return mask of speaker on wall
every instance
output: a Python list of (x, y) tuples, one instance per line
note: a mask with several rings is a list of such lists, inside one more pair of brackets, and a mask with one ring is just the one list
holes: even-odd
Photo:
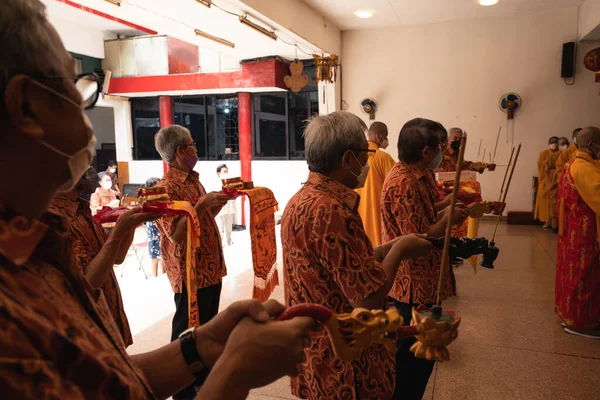
[(575, 71), (576, 44), (575, 42), (568, 42), (563, 44), (562, 58), (561, 77), (564, 78), (573, 78)]

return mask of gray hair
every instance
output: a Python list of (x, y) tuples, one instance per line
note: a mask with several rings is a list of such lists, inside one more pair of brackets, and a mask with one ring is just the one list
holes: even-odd
[(462, 129), (457, 127), (453, 127), (448, 130), (448, 137), (452, 135), (454, 133), (459, 133), (461, 135), (463, 134), (463, 130)]
[(155, 136), (155, 146), (162, 159), (168, 164), (170, 164), (175, 161), (176, 152), (179, 146), (188, 146), (188, 138), (190, 134), (189, 130), (179, 125), (171, 125), (161, 129)]
[(310, 172), (311, 171), (323, 174), (328, 174), (340, 167), (343, 155), (348, 150), (364, 147), (366, 143), (365, 133), (367, 128), (365, 123), (357, 116), (351, 113), (343, 111), (337, 111), (327, 115), (314, 117), (309, 122), (304, 131), (306, 157)]
[(19, 74), (34, 76), (60, 77), (64, 67), (56, 55), (60, 48), (63, 52), (62, 43), (56, 41), (57, 37), (55, 32), (50, 33), (53, 29), (46, 16), (46, 6), (38, 0), (3, 0), (0, 15), (0, 43), (2, 43), (2, 52), (0, 52), (0, 104), (4, 104), (4, 92), (10, 79)]

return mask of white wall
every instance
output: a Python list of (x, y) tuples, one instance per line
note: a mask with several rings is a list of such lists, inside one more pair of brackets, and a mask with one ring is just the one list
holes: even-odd
[[(498, 108), (498, 100), (503, 93), (513, 91), (521, 94), (524, 104), (515, 119), (515, 143), (522, 142), (523, 148), (508, 197), (507, 210), (531, 210), (532, 176), (537, 175), (536, 161), (540, 151), (546, 149), (548, 136), (556, 135), (569, 137), (575, 126), (600, 125), (600, 105), (599, 86), (594, 81), (593, 74), (583, 67), (582, 58), (590, 48), (597, 47), (599, 43), (581, 43), (578, 50), (576, 83), (568, 87), (560, 77), (562, 43), (576, 40), (578, 16), (576, 7), (503, 18), (405, 27), (366, 31), (343, 32), (343, 98), (350, 106), (349, 110), (367, 118), (360, 110), (360, 101), (366, 97), (375, 97), (379, 103), (377, 119), (388, 124), (391, 145), (388, 150), (392, 156), (397, 157), (396, 143), (400, 129), (405, 122), (414, 117), (424, 117), (441, 121), (446, 127), (459, 126), (469, 133), (466, 159), (475, 160), (480, 139), (488, 150), (493, 149), (499, 125), (506, 126), (506, 116)], [(505, 169), (500, 166), (497, 171), (480, 175), (484, 199), (497, 199)], [(510, 152), (503, 133), (496, 158), (498, 165), (507, 163)]]
[(87, 26), (81, 25), (65, 19), (53, 13), (49, 13), (48, 18), (59, 34), (65, 47), (68, 51), (96, 58), (102, 59), (105, 57), (104, 46), (104, 40), (111, 39), (115, 39), (116, 35), (109, 32), (91, 28)]
[(590, 34), (600, 25), (600, 0), (588, 0), (580, 7), (579, 18), (579, 39), (582, 40), (586, 38)]

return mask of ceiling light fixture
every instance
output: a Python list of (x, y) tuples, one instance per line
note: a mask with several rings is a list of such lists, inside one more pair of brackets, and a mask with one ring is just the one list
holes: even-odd
[(199, 3), (209, 8), (210, 8), (212, 4), (212, 0), (195, 0)]
[(231, 48), (235, 48), (235, 44), (229, 41), (202, 31), (198, 29), (195, 29), (195, 33), (196, 35), (215, 42), (220, 44)]
[(355, 15), (359, 18), (364, 19), (371, 18), (373, 15), (373, 11), (369, 10), (359, 10), (355, 12)]
[(268, 37), (272, 39), (273, 40), (277, 40), (277, 36), (274, 31), (269, 30), (249, 20), (248, 20), (247, 16), (243, 15), (245, 16), (239, 16), (239, 21), (243, 24), (250, 27)]
[(121, 5), (121, 0), (104, 0), (107, 2), (120, 7)]
[(494, 5), (498, 3), (498, 0), (478, 0), (480, 5), (485, 6), (490, 6)]

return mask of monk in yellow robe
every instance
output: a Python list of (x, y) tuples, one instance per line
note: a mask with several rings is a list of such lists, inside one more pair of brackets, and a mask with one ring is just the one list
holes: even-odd
[(565, 164), (559, 185), (560, 219), (555, 287), (555, 309), (565, 328), (565, 332), (592, 339), (600, 340), (600, 262), (599, 237), (600, 195), (600, 168), (597, 163), (600, 158), (600, 127), (587, 127), (578, 134), (578, 149), (575, 154), (575, 158)]
[(572, 160), (575, 156), (575, 152), (577, 151), (577, 136), (581, 129), (582, 128), (576, 128), (572, 134), (573, 142), (566, 150), (562, 151), (556, 162), (556, 168), (558, 172), (560, 179), (560, 174), (561, 174), (564, 166), (567, 162)]
[(534, 213), (534, 217), (544, 223), (544, 228), (549, 229), (551, 228), (550, 201), (549, 192), (552, 185), (553, 173), (555, 172), (556, 162), (552, 159), (556, 157), (555, 153), (559, 152), (558, 145), (559, 138), (553, 135), (548, 142), (549, 148), (541, 152), (538, 158), (537, 164), (538, 172), (538, 188)]
[(370, 167), (364, 187), (355, 191), (361, 196), (358, 210), (364, 225), (365, 231), (374, 248), (381, 245), (381, 220), (382, 216), (381, 207), (381, 193), (386, 176), (395, 164), (394, 159), (387, 153), (383, 150), (389, 146), (387, 125), (381, 122), (374, 122), (370, 127), (367, 134), (368, 145), (370, 150), (375, 150), (375, 154), (373, 158), (368, 161)]

